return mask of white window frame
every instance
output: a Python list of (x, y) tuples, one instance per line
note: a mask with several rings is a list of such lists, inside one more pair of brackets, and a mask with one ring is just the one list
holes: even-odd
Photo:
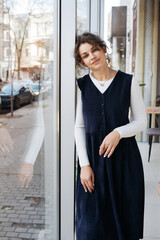
[(73, 51), (75, 43), (76, 21), (76, 0), (61, 0), (61, 50), (60, 54), (61, 58), (61, 69), (60, 73), (61, 77), (61, 87), (60, 85), (61, 93), (61, 99), (60, 97), (61, 105), (61, 109), (60, 113), (61, 119), (61, 130), (60, 128), (61, 136), (61, 148), (60, 152), (61, 158), (61, 210), (60, 208), (61, 216), (61, 226), (60, 231), (61, 235), (60, 240), (67, 240), (65, 239), (74, 240), (74, 163), (74, 150), (75, 146), (74, 139), (74, 133), (75, 111), (75, 62), (73, 56)]
[[(60, 240), (67, 240), (65, 239), (73, 240), (75, 239), (74, 226), (74, 220), (75, 216), (74, 212), (75, 204), (74, 194), (75, 182), (75, 147), (74, 134), (75, 112), (75, 62), (73, 56), (73, 52), (75, 44), (76, 26), (76, 0), (61, 0), (59, 4), (60, 4), (60, 40), (59, 53), (60, 59), (59, 63), (60, 83), (59, 87), (60, 91), (60, 101), (59, 105), (60, 109), (60, 127), (59, 131), (60, 135), (60, 222)], [(91, 6), (90, 13), (90, 31), (99, 34), (103, 39), (104, 9), (104, 0), (90, 0)]]

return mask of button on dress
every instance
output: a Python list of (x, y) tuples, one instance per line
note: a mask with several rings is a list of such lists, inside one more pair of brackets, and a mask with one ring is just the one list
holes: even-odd
[(142, 162), (139, 150), (135, 138), (135, 136), (121, 139), (114, 152), (111, 157), (104, 157), (99, 155), (99, 148), (105, 136), (116, 128), (127, 124), (129, 121), (128, 117), (130, 102), (132, 75), (118, 71), (112, 82), (103, 94), (99, 91), (90, 78), (88, 74), (81, 78), (77, 79), (78, 86), (81, 90), (83, 115), (86, 134), (86, 147), (89, 161), (95, 175), (95, 190), (91, 193), (85, 192), (80, 180), (80, 166), (78, 166), (76, 197), (76, 234), (77, 240), (137, 240), (143, 237), (144, 196), (144, 178)]

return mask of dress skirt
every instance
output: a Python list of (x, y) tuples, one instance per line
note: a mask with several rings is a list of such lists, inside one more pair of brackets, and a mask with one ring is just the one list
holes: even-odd
[(107, 134), (108, 134), (118, 127), (123, 126), (129, 123), (128, 115), (129, 111), (131, 95), (131, 89), (132, 75), (118, 71), (111, 84), (103, 94), (99, 91), (90, 79), (89, 75), (85, 75), (84, 77), (77, 80), (80, 89), (82, 94), (82, 104), (86, 135), (86, 148), (89, 161), (95, 175), (95, 189), (92, 193), (84, 191), (83, 187), (80, 181), (80, 165), (78, 169), (76, 197), (76, 232), (77, 240), (137, 240), (143, 238), (144, 197), (144, 178), (142, 161), (135, 137), (121, 138), (120, 141), (111, 157), (104, 157), (99, 155), (99, 148)]

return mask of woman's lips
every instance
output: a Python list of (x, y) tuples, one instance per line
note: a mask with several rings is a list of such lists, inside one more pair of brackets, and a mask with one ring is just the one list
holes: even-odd
[(96, 60), (92, 63), (92, 65), (98, 62), (100, 60), (98, 59)]

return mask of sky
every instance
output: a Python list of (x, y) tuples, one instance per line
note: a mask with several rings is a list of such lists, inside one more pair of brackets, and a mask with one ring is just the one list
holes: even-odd
[[(15, 2), (14, 7), (14, 11), (13, 9), (14, 14), (24, 14), (29, 12), (30, 11), (30, 7), (33, 5), (33, 1), (35, 3), (34, 6), (34, 12), (38, 13), (42, 11), (42, 7), (43, 8), (43, 12), (45, 11), (47, 12), (52, 11), (53, 7), (53, 3), (52, 5), (53, 0), (46, 0), (48, 1), (44, 0), (11, 0)], [(9, 2), (10, 0), (5, 0), (7, 3), (7, 1)], [(41, 4), (38, 3), (41, 2)]]

